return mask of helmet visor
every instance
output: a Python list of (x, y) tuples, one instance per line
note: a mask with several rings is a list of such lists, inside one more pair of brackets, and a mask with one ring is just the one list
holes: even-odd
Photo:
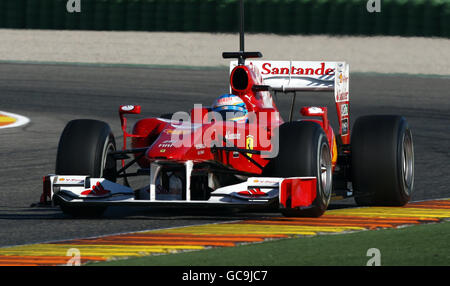
[(221, 119), (224, 121), (235, 121), (244, 120), (247, 118), (246, 113), (242, 112), (243, 111), (229, 110), (222, 110), (218, 111), (215, 111), (221, 115)]

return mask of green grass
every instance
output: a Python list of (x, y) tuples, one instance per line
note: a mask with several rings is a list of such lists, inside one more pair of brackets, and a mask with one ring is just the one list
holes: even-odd
[(369, 248), (379, 248), (381, 255), (381, 266), (396, 265), (421, 266), (434, 265), (450, 265), (450, 221), (436, 224), (430, 224), (406, 227), (398, 229), (388, 229), (356, 232), (344, 234), (322, 235), (289, 239), (284, 239), (255, 244), (243, 245), (227, 248), (214, 248), (200, 251), (125, 259), (99, 263), (92, 263), (87, 265), (118, 266), (250, 266), (300, 266), (304, 265), (311, 266), (365, 266), (370, 257), (366, 255)]

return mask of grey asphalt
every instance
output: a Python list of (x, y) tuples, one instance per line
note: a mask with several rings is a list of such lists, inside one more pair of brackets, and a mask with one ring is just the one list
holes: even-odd
[[(42, 186), (42, 176), (54, 171), (57, 144), (62, 130), (69, 120), (80, 118), (92, 118), (106, 121), (110, 124), (116, 136), (116, 141), (120, 143), (122, 138), (117, 110), (120, 104), (140, 104), (143, 111), (141, 117), (152, 116), (184, 110), (189, 111), (195, 102), (210, 105), (215, 98), (228, 90), (227, 69), (169, 69), (126, 67), (28, 64), (0, 64), (0, 110), (17, 113), (29, 117), (32, 121), (27, 126), (10, 129), (0, 129), (0, 246), (13, 245), (126, 232), (232, 220), (265, 215), (279, 215), (275, 213), (198, 213), (161, 210), (115, 208), (108, 210), (103, 219), (72, 219), (62, 214), (58, 209), (29, 207), (39, 200)], [(448, 168), (450, 135), (450, 78), (397, 75), (352, 74), (350, 82), (351, 107), (351, 123), (359, 116), (367, 114), (400, 114), (406, 117), (412, 129), (415, 147), (415, 188), (412, 200), (421, 200), (446, 197), (450, 197)], [(303, 105), (329, 105), (330, 111), (334, 108), (332, 94), (308, 94), (297, 96), (296, 112)], [(289, 112), (290, 97), (278, 94), (278, 105), (283, 115)], [(334, 202), (331, 208), (353, 206), (353, 199), (348, 199), (342, 202)], [(331, 111), (332, 124), (337, 114)]]

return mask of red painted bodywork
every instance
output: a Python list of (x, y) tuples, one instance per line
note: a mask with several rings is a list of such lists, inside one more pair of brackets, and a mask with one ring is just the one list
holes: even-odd
[(296, 208), (307, 207), (312, 204), (316, 197), (317, 178), (290, 178), (282, 181), (280, 188), (280, 203), (284, 208), (291, 209)]
[[(137, 162), (142, 168), (148, 168), (151, 161), (169, 161), (182, 163), (191, 159), (194, 163), (213, 161), (239, 171), (257, 174), (261, 174), (262, 170), (241, 154), (222, 150), (214, 150), (210, 148), (213, 140), (217, 141), (220, 146), (226, 146), (221, 139), (223, 137), (234, 146), (244, 149), (271, 151), (270, 138), (274, 129), (283, 123), (277, 108), (272, 99), (271, 94), (267, 91), (254, 91), (253, 86), (263, 84), (259, 71), (252, 65), (239, 65), (232, 70), (230, 77), (230, 84), (232, 93), (239, 96), (246, 104), (249, 114), (255, 117), (246, 124), (239, 124), (229, 121), (217, 121), (206, 117), (210, 109), (203, 107), (192, 109), (190, 114), (191, 122), (186, 122), (182, 125), (168, 119), (154, 118), (147, 118), (139, 120), (134, 126), (131, 134), (126, 133), (126, 123), (125, 114), (135, 112), (124, 112), (119, 108), (124, 135), (124, 141), (131, 137), (131, 148), (149, 147), (144, 158)], [(326, 108), (322, 108), (323, 112), (319, 119), (307, 119), (319, 123), (326, 132), (331, 148), (335, 139), (333, 131), (329, 126)], [(246, 154), (263, 167), (270, 161), (258, 154)], [(303, 112), (303, 116), (317, 116)], [(189, 142), (179, 147), (180, 142)]]
[(84, 190), (86, 191), (81, 192), (81, 195), (92, 196), (105, 196), (110, 194), (111, 192), (111, 191), (104, 189), (104, 188), (100, 182), (96, 182), (98, 183), (90, 189)]

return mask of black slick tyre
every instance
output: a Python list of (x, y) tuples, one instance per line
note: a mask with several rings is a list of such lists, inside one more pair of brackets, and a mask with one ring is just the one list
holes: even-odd
[[(112, 132), (108, 124), (102, 121), (87, 119), (71, 120), (66, 126), (61, 135), (58, 147), (55, 171), (56, 175), (85, 175), (96, 178), (104, 178), (114, 182), (116, 181), (116, 162), (108, 153), (116, 150), (115, 140)], [(101, 216), (107, 207), (101, 207), (92, 206), (74, 207), (61, 201), (59, 203), (63, 212), (73, 216)]]
[(405, 118), (400, 116), (392, 115), (371, 115), (358, 118), (355, 122), (352, 133), (351, 140), (351, 149), (352, 155), (351, 164), (352, 182), (356, 204), (361, 205), (398, 206), (404, 205), (410, 200), (413, 189), (414, 177), (414, 155), (412, 133)]
[(297, 121), (293, 122), (287, 122), (281, 125), (278, 130), (279, 134), (279, 151), (278, 156), (272, 159), (268, 166), (268, 171), (272, 177), (317, 177), (317, 195), (311, 207), (303, 209), (286, 208), (281, 210), (284, 216), (316, 217), (321, 216), (327, 208), (331, 197), (332, 187), (332, 168), (330, 147), (325, 133), (320, 125), (314, 122), (308, 121)]

